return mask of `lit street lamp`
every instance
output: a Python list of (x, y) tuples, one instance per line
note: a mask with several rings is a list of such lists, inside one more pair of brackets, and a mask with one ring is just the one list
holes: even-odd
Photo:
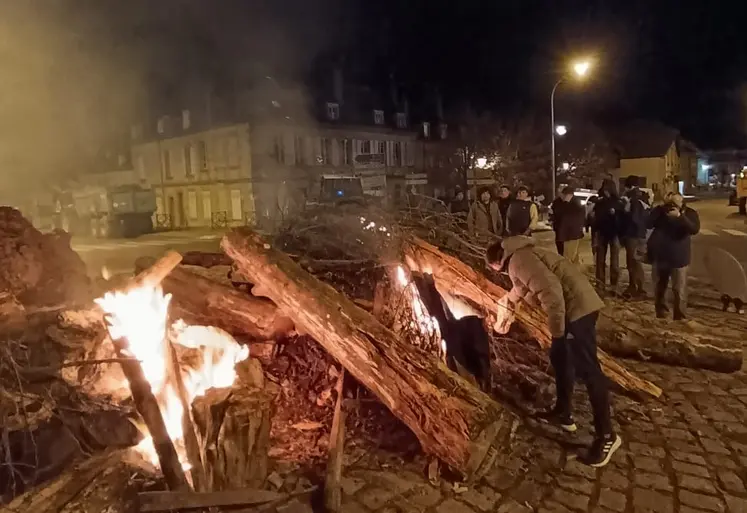
[(552, 90), (550, 99), (551, 117), (551, 154), (552, 194), (556, 194), (556, 162), (555, 139), (556, 133), (561, 136), (568, 132), (564, 125), (555, 125), (554, 101), (555, 93), (559, 85), (570, 76), (579, 80), (585, 78), (588, 74), (591, 68), (591, 61), (587, 59), (573, 62), (571, 67), (572, 73), (563, 76), (557, 81)]
[(567, 132), (567, 127), (564, 125), (557, 125), (555, 128), (555, 133), (559, 136), (564, 136)]

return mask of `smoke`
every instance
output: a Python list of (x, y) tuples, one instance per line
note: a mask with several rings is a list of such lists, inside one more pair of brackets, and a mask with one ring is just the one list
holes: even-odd
[(105, 39), (106, 27), (96, 15), (87, 15), (84, 2), (72, 4), (56, 0), (43, 2), (3, 2), (0, 23), (0, 189), (5, 193), (38, 185), (40, 180), (54, 182), (81, 169), (113, 133), (113, 128), (125, 122), (140, 98), (139, 71), (121, 65), (124, 55)]

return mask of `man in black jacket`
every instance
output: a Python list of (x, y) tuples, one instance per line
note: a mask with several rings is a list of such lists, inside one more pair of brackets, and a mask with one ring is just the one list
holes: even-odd
[(580, 200), (574, 195), (575, 190), (571, 187), (564, 187), (559, 197), (559, 202), (554, 202), (555, 206), (553, 210), (553, 223), (555, 232), (556, 246), (559, 253), (570, 261), (575, 264), (579, 264), (579, 252), (580, 242), (583, 238), (586, 219), (586, 215), (584, 207), (580, 204)]
[(649, 226), (654, 229), (648, 241), (648, 254), (654, 270), (653, 274), (655, 282), (655, 305), (657, 318), (664, 318), (668, 310), (665, 303), (666, 290), (671, 279), (674, 299), (673, 317), (675, 321), (686, 319), (687, 270), (691, 260), (691, 237), (700, 231), (700, 222), (698, 213), (685, 205), (681, 194), (673, 194), (668, 202), (654, 208), (649, 215)]
[(511, 190), (509, 186), (504, 184), (500, 188), (497, 202), (498, 202), (499, 209), (501, 216), (503, 220), (503, 226), (502, 235), (507, 235), (507, 215), (509, 207), (513, 199), (512, 197)]
[(635, 298), (646, 297), (643, 288), (644, 276), (643, 261), (646, 249), (647, 224), (650, 205), (650, 199), (647, 193), (639, 189), (639, 176), (632, 175), (625, 178), (625, 191), (622, 197), (624, 208), (621, 238), (625, 248), (626, 258), (626, 265), (629, 277), (629, 284), (623, 295), (627, 298)]
[(606, 287), (606, 267), (607, 253), (610, 253), (610, 285), (612, 289), (616, 289), (619, 277), (619, 263), (620, 243), (619, 239), (622, 221), (623, 205), (617, 194), (617, 189), (614, 182), (609, 179), (605, 179), (598, 193), (598, 198), (591, 215), (591, 225), (595, 235), (594, 242), (595, 246), (596, 274), (597, 288), (601, 295)]

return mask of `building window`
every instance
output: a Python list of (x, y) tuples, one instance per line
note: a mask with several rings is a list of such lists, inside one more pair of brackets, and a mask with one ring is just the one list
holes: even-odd
[(191, 120), (190, 111), (186, 109), (182, 111), (182, 126), (183, 130), (186, 130), (190, 128), (191, 124)]
[(396, 124), (398, 128), (406, 128), (407, 126), (407, 118), (405, 113), (399, 112), (397, 113), (396, 114)]
[(201, 191), (201, 199), (203, 215), (203, 219), (206, 221), (212, 221), (212, 208), (211, 193), (208, 189), (208, 191)]
[(430, 136), (430, 123), (428, 122), (424, 122), (422, 123), (423, 131), (423, 135), (425, 138), (429, 138)]
[(371, 141), (367, 140), (363, 140), (365, 141), (361, 141), (361, 154), (371, 154)]
[(192, 159), (192, 145), (188, 144), (184, 148), (184, 162), (185, 176), (189, 177), (193, 176)]
[(341, 155), (340, 159), (343, 165), (350, 165), (352, 161), (352, 157), (351, 146), (350, 141), (346, 139), (339, 140), (340, 146), (340, 155)]
[(135, 160), (136, 160), (136, 170), (138, 174), (140, 181), (144, 181), (147, 179), (144, 159), (143, 155), (138, 155)]
[(190, 219), (197, 219), (198, 215), (197, 198), (197, 193), (194, 191), (188, 191), (187, 197), (188, 201), (188, 214)]
[(446, 139), (447, 137), (447, 124), (445, 123), (441, 123), (439, 127), (440, 133), (440, 138), (442, 139)]
[(233, 220), (239, 220), (243, 219), (242, 200), (241, 195), (241, 191), (238, 189), (233, 189), (230, 191), (231, 213)]
[(340, 114), (339, 107), (339, 103), (329, 102), (327, 104), (327, 116), (329, 120), (339, 120)]
[(207, 147), (205, 141), (199, 141), (197, 144), (197, 149), (199, 162), (201, 171), (208, 172), (208, 164)]
[(279, 135), (275, 137), (274, 144), (274, 154), (275, 158), (278, 163), (284, 163), (284, 154), (285, 152), (283, 136)]
[(381, 154), (385, 154), (386, 152), (386, 145), (385, 141), (377, 141), (376, 144), (376, 153)]
[(402, 166), (402, 147), (400, 142), (393, 142), (393, 166), (398, 167)]
[(382, 110), (374, 110), (374, 123), (377, 125), (383, 125), (384, 123), (384, 111)]
[(324, 163), (327, 164), (332, 164), (333, 148), (334, 139), (324, 138), (322, 140), (322, 148)]
[(171, 167), (170, 155), (170, 151), (167, 149), (163, 150), (162, 157), (163, 167), (165, 178), (169, 179), (173, 178)]
[(160, 134), (164, 134), (166, 130), (166, 125), (167, 117), (165, 116), (161, 116), (157, 121), (157, 133)]
[(295, 164), (299, 165), (304, 163), (304, 140), (302, 136), (296, 136), (294, 140), (294, 144)]

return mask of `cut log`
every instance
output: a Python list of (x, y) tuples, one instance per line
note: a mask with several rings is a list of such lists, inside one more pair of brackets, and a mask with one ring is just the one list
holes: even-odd
[(222, 247), (243, 273), (277, 304), (284, 313), (292, 318), (300, 330), (311, 335), (360, 382), (375, 394), (390, 411), (410, 428), (419, 440), (425, 452), (435, 455), (470, 479), (479, 477), (491, 463), (492, 445), (502, 446), (508, 441), (513, 415), (489, 397), (446, 368), (441, 361), (398, 337), (367, 312), (358, 307), (344, 295), (310, 275), (283, 253), (272, 248), (255, 233), (234, 231), (223, 239)]
[[(416, 237), (411, 237), (402, 245), (406, 261), (410, 269), (433, 274), (439, 292), (448, 300), (449, 296), (479, 307), (487, 317), (492, 319), (499, 306), (497, 301), (508, 292), (458, 259), (442, 252), (434, 246)], [(662, 390), (652, 383), (633, 374), (600, 349), (598, 353), (599, 360), (605, 374), (608, 378), (628, 392), (637, 393), (643, 392), (656, 397), (661, 396)], [(545, 313), (524, 303), (516, 312), (516, 319), (528, 333), (544, 348), (549, 348), (551, 340)]]
[(182, 261), (183, 265), (190, 265), (208, 268), (216, 266), (231, 266), (232, 262), (230, 258), (223, 253), (217, 252), (188, 251), (182, 254)]
[(20, 495), (0, 509), (0, 513), (17, 513), (22, 512), (45, 513), (96, 513), (136, 511), (137, 505), (136, 489), (132, 479), (133, 472), (140, 470), (135, 463), (137, 457), (129, 449), (95, 456), (77, 466), (73, 466), (51, 481)]
[(287, 317), (280, 314), (273, 303), (265, 299), (257, 298), (228, 286), (220, 284), (182, 268), (176, 268), (161, 282), (165, 292), (172, 294), (171, 310), (173, 318), (182, 318), (188, 323), (194, 325), (214, 326), (222, 329), (233, 335), (260, 340), (269, 340), (286, 335), (294, 329), (292, 323)]
[(192, 406), (195, 425), (201, 441), (202, 460), (205, 468), (207, 488), (211, 490), (223, 490), (260, 487), (266, 479), (268, 471), (268, 457), (270, 431), (273, 408), (274, 394), (266, 390), (248, 389), (242, 384), (231, 389), (211, 389), (203, 396), (196, 399)]
[(671, 323), (642, 316), (637, 312), (626, 309), (617, 309), (609, 312), (604, 311), (598, 323), (599, 345), (612, 355), (677, 366), (711, 370), (726, 373), (737, 372), (742, 368), (743, 356), (742, 341), (738, 339), (729, 339), (720, 333), (716, 337), (709, 328), (692, 323), (677, 324), (677, 329), (672, 329)]

